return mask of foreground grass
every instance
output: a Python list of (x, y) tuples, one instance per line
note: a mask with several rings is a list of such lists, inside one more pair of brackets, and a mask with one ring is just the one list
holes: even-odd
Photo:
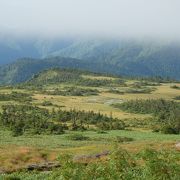
[[(109, 131), (105, 133), (99, 133), (95, 131), (73, 132), (69, 131), (62, 135), (33, 135), (35, 136), (25, 135), (17, 137), (12, 137), (11, 132), (6, 130), (0, 129), (0, 170), (3, 169), (7, 171), (12, 171), (16, 170), (21, 169), (29, 164), (41, 162), (46, 161), (52, 161), (56, 160), (59, 155), (69, 154), (74, 155), (93, 154), (105, 151), (112, 151), (113, 144), (116, 143), (121, 147), (131, 153), (137, 153), (147, 148), (152, 148), (158, 150), (160, 150), (164, 148), (170, 150), (176, 150), (175, 145), (178, 141), (180, 137), (179, 135), (170, 135), (155, 133), (148, 131), (135, 131), (119, 130)], [(72, 140), (68, 137), (75, 134), (80, 134), (89, 138), (86, 140)], [(133, 141), (118, 142), (118, 137), (132, 138)]]
[[(102, 134), (95, 131), (74, 132), (70, 131), (65, 134), (59, 135), (25, 135), (17, 137), (12, 137), (10, 131), (0, 130), (0, 146), (13, 144), (18, 146), (22, 146), (37, 147), (42, 148), (46, 147), (51, 149), (52, 148), (56, 148), (77, 147), (85, 145), (97, 144), (112, 143), (112, 139), (117, 137), (118, 136), (123, 136), (131, 138), (135, 139), (134, 140), (133, 142), (151, 141), (156, 142), (165, 142), (172, 141), (174, 142), (179, 140), (180, 136), (178, 135), (171, 135), (158, 133), (154, 133), (149, 131), (136, 131), (120, 130), (106, 131), (108, 132)], [(87, 136), (91, 139), (84, 141), (73, 141), (68, 139), (69, 134), (74, 134), (76, 133), (80, 133), (84, 135), (85, 136)]]
[(179, 160), (180, 162), (180, 157), (178, 153), (174, 151), (165, 151), (167, 150), (159, 151), (151, 149), (145, 149), (137, 154), (129, 154), (125, 149), (119, 148), (117, 144), (113, 149), (109, 157), (104, 159), (99, 159), (95, 161), (85, 164), (78, 162), (73, 161), (71, 156), (67, 155), (59, 156), (58, 160), (60, 161), (61, 167), (52, 171), (46, 172), (31, 172), (23, 171), (10, 174), (12, 175), (3, 174), (5, 175), (0, 175), (0, 179), (20, 179), (26, 180), (55, 179), (59, 180), (60, 179), (64, 180), (68, 179), (77, 180), (90, 180), (94, 179), (111, 180), (121, 179), (124, 180), (128, 179), (143, 180), (179, 180), (180, 176), (180, 167)]
[[(150, 130), (137, 129), (137, 130), (120, 130), (109, 131), (105, 133), (99, 133), (95, 131), (74, 132), (69, 131), (61, 135), (25, 135), (17, 137), (12, 137), (11, 132), (0, 128), (0, 172), (2, 168), (8, 171), (15, 171), (23, 168), (29, 164), (57, 160), (57, 157), (62, 157), (66, 154), (74, 156), (79, 155), (95, 154), (106, 150), (113, 151), (113, 144), (118, 143), (118, 146), (124, 149), (131, 154), (135, 155), (147, 148), (151, 148), (162, 152), (164, 148), (169, 151), (174, 151), (172, 154), (177, 152), (175, 145), (180, 139), (180, 135), (169, 135), (151, 132)], [(156, 90), (149, 94), (126, 94), (120, 95), (107, 92), (108, 87), (95, 88), (102, 92), (97, 96), (84, 97), (66, 96), (49, 96), (33, 91), (13, 89), (15, 91), (30, 93), (34, 94), (32, 103), (39, 106), (43, 101), (47, 100), (60, 107), (67, 110), (72, 109), (83, 110), (87, 111), (91, 110), (122, 119), (128, 119), (133, 120), (134, 117), (140, 121), (152, 116), (148, 115), (136, 114), (124, 112), (111, 106), (110, 103), (116, 102), (117, 100), (122, 102), (134, 99), (156, 99), (163, 98), (171, 101), (176, 96), (180, 96), (180, 91), (170, 88), (171, 84), (163, 84), (158, 86)], [(27, 172), (20, 172), (10, 175), (0, 176), (0, 180), (8, 178), (25, 179), (70, 179), (70, 177), (60, 174), (64, 172), (70, 175), (74, 174), (74, 179), (92, 179), (91, 175), (95, 172), (98, 174), (100, 172), (105, 174), (96, 177), (98, 178), (105, 179), (112, 179), (113, 177), (108, 174), (108, 170), (101, 162), (92, 166), (87, 166), (87, 168), (83, 166), (74, 164), (70, 167), (64, 166), (64, 171), (59, 170), (55, 170), (52, 172), (41, 173), (35, 172), (31, 173)], [(139, 167), (139, 179), (168, 179), (168, 177), (160, 178), (150, 173), (146, 174), (149, 169), (142, 170), (143, 167)], [(74, 134), (80, 134), (88, 138), (87, 140), (77, 141), (67, 138)], [(132, 138), (134, 141), (123, 142), (117, 142), (118, 136), (121, 137)], [(12, 89), (0, 89), (0, 93), (11, 93)], [(9, 102), (1, 101), (0, 105), (12, 103), (18, 103), (13, 101)], [(159, 161), (161, 163), (154, 168), (159, 169), (164, 162)], [(49, 86), (46, 88), (55, 88), (59, 86), (54, 84), (54, 87)], [(43, 108), (53, 109), (53, 106), (48, 106)], [(136, 178), (131, 176), (129, 179), (137, 179), (137, 173)], [(179, 179), (180, 179), (178, 176), (169, 179)], [(102, 172), (97, 170), (98, 168), (102, 168)], [(133, 168), (128, 171), (134, 170), (138, 170)], [(177, 165), (172, 167), (177, 169)], [(93, 170), (88, 172), (88, 168)], [(107, 167), (111, 167), (109, 163)], [(78, 176), (78, 173), (83, 176)], [(169, 161), (173, 159), (166, 159)], [(170, 171), (174, 171), (171, 168)], [(179, 162), (180, 160), (175, 159)]]

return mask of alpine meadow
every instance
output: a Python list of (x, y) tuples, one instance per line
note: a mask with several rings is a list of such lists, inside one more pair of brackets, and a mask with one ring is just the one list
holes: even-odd
[(122, 180), (180, 180), (180, 44), (179, 1), (161, 0), (157, 1), (129, 0), (90, 0), (53, 0), (26, 1), (20, 0), (0, 0), (0, 180)]

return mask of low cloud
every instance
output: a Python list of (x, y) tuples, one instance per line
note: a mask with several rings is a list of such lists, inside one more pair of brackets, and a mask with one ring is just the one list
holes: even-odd
[(74, 35), (99, 35), (106, 36), (126, 36), (141, 37), (146, 36), (164, 38), (180, 38), (180, 20), (179, 22), (180, 13), (179, 9), (180, 5), (180, 0), (12, 0), (0, 0), (0, 33), (8, 32), (9, 33), (15, 33), (21, 35), (38, 35), (51, 36)]

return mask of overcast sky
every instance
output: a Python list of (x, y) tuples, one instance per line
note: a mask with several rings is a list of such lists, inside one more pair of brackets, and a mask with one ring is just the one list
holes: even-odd
[(0, 0), (0, 32), (8, 32), (28, 35), (30, 34), (54, 36), (60, 36), (66, 34), (98, 35), (113, 36), (144, 36), (167, 37), (180, 37), (180, 0)]

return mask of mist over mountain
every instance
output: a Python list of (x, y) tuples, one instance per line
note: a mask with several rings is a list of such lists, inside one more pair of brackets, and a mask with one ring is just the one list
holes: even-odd
[(144, 75), (144, 76), (148, 75), (153, 76), (157, 75), (162, 76), (167, 76), (176, 78), (180, 78), (179, 68), (180, 70), (180, 43), (176, 42), (169, 41), (139, 40), (126, 39), (118, 40), (99, 40), (90, 40), (78, 41), (65, 48), (51, 54), (53, 56), (58, 56), (76, 58), (89, 60), (93, 62), (106, 63), (115, 66), (119, 69), (119, 73), (134, 75)]
[[(77, 68), (89, 70), (96, 72), (101, 72), (121, 75), (140, 76), (159, 76), (180, 79), (180, 43), (173, 41), (142, 40), (122, 38), (123, 39), (95, 38), (60, 38), (58, 39), (21, 39), (1, 40), (0, 42), (1, 50), (0, 48), (1, 57), (0, 61), (1, 65), (6, 63), (6, 64), (14, 62), (13, 64), (1, 67), (1, 80), (3, 83), (6, 76), (11, 77), (13, 76), (11, 71), (15, 71), (19, 75), (19, 67), (27, 69), (32, 72), (23, 80), (27, 80), (31, 75), (45, 68), (60, 66), (64, 67)], [(12, 78), (6, 82), (21, 82), (18, 80), (20, 75), (16, 78)], [(32, 57), (36, 60), (29, 61)], [(21, 60), (16, 62), (16, 59), (23, 59)], [(76, 59), (79, 61), (72, 61), (72, 59)], [(63, 56), (65, 58), (62, 63)], [(44, 62), (46, 62), (46, 66), (44, 66)], [(7, 73), (5, 75), (2, 71)], [(22, 58), (24, 57), (30, 57), (28, 58)], [(14, 70), (18, 68), (18, 71)], [(37, 68), (37, 71), (33, 70)], [(24, 65), (28, 67), (24, 67)]]
[(10, 63), (18, 59), (26, 57), (37, 58), (43, 58), (47, 56), (47, 54), (52, 53), (61, 49), (61, 48), (65, 48), (65, 47), (70, 45), (73, 41), (73, 39), (67, 38), (63, 38), (49, 39), (45, 38), (27, 37), (29, 38), (23, 37), (18, 37), (11, 35), (4, 34), (0, 36), (0, 65)]
[[(113, 0), (109, 1), (99, 0), (93, 0), (89, 1), (79, 0), (74, 1), (70, 0), (54, 0), (53, 3), (49, 0), (34, 0), (28, 1), (18, 0), (14, 1), (10, 0), (0, 1), (0, 65), (9, 64), (1, 67), (1, 81), (5, 82), (6, 77), (8, 77), (7, 83), (16, 82), (20, 81), (20, 71), (25, 72), (23, 68), (28, 69), (30, 72), (23, 81), (36, 72), (33, 68), (42, 70), (44, 66), (44, 61), (48, 62), (46, 68), (56, 66), (58, 62), (54, 62), (54, 58), (59, 59), (68, 58), (59, 64), (68, 66), (69, 62), (64, 63), (72, 58), (79, 60), (69, 66), (75, 68), (84, 68), (88, 70), (97, 71), (108, 73), (119, 74), (134, 76), (160, 76), (180, 79), (180, 25), (179, 21), (180, 13), (179, 8), (180, 4), (179, 0), (170, 1), (158, 0), (153, 0), (149, 1), (139, 0), (134, 1), (130, 0)], [(16, 60), (23, 58), (23, 63), (21, 60), (16, 62)], [(17, 76), (12, 74), (16, 71)], [(29, 61), (31, 58), (36, 60)]]

